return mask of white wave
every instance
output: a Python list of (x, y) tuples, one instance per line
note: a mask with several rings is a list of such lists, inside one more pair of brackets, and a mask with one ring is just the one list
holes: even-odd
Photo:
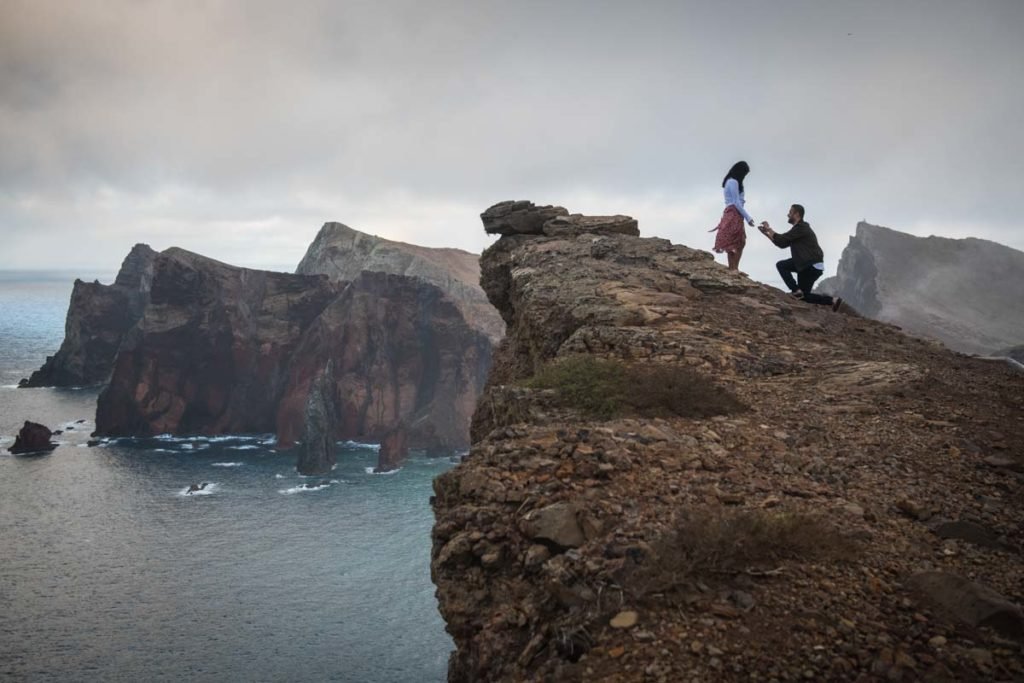
[(219, 462), (217, 463), (212, 463), (211, 466), (218, 467), (240, 467), (244, 464), (241, 462)]
[(281, 490), (279, 490), (279, 493), (289, 495), (298, 493), (319, 491), (330, 487), (331, 483), (315, 485), (303, 485)]
[(153, 449), (155, 453), (156, 452), (167, 453), (174, 452), (172, 449), (159, 448)]
[(243, 444), (245, 445), (231, 446), (227, 447), (231, 450), (253, 450), (261, 448), (257, 445), (247, 444)]
[(365, 467), (366, 474), (377, 475), (392, 475), (398, 473), (403, 468), (399, 468), (392, 470), (384, 472), (375, 472), (375, 467)]
[(286, 478), (285, 475), (281, 474), (277, 473), (279, 474), (275, 474), (275, 478), (278, 479), (282, 479)]
[(17, 384), (12, 384), (14, 385), (0, 385), (0, 388), (7, 389), (15, 389), (19, 388)]
[(349, 449), (380, 451), (380, 444), (364, 443), (348, 440), (349, 441), (340, 442), (343, 447)]
[(181, 449), (186, 450), (191, 450), (195, 448), (194, 444), (190, 443), (182, 443), (178, 444)]
[(206, 483), (206, 486), (200, 490), (194, 491), (190, 494), (189, 491), (190, 487), (186, 487), (177, 492), (177, 496), (187, 497), (211, 495), (217, 492), (220, 487), (218, 483)]

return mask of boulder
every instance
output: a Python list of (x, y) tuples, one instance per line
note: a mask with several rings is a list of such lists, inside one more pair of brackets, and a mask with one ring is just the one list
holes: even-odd
[(575, 505), (565, 502), (558, 502), (540, 509), (534, 510), (527, 514), (523, 521), (524, 533), (531, 539), (542, 541), (547, 541), (563, 548), (577, 548), (584, 544), (586, 539), (580, 525), (577, 520), (578, 509)]
[(408, 457), (408, 440), (407, 431), (404, 425), (400, 425), (387, 434), (381, 441), (377, 465), (374, 470), (377, 473), (389, 472), (400, 468)]
[(53, 450), (58, 446), (50, 441), (52, 434), (51, 430), (41, 424), (29, 421), (25, 421), (17, 436), (13, 445), (8, 449), (10, 453), (15, 454), (46, 452)]
[(942, 572), (923, 572), (914, 575), (907, 582), (908, 586), (932, 606), (958, 621), (973, 627), (989, 627), (1006, 637), (1019, 638), (1024, 635), (1024, 611), (987, 586), (953, 574)]
[(544, 226), (549, 220), (558, 216), (568, 216), (568, 212), (564, 207), (548, 206), (539, 207), (529, 201), (522, 200), (516, 201), (509, 200), (501, 202), (490, 207), (481, 214), (485, 232), (489, 234), (511, 235), (528, 234), (538, 235), (543, 234)]

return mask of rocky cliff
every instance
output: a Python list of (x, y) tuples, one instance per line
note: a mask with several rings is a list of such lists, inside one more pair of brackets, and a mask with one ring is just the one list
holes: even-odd
[(864, 315), (898, 325), (913, 334), (939, 340), (956, 351), (986, 355), (1024, 342), (1024, 263), (1024, 253), (986, 240), (975, 239), (921, 238), (861, 221), (841, 256), (836, 276), (822, 281), (818, 289), (839, 294)]
[(460, 465), (435, 480), (432, 572), (442, 614), (457, 647), (450, 660), (450, 681), (1011, 680), (1024, 674), (1023, 616), (1024, 474), (1024, 380), (1006, 365), (954, 354), (938, 345), (907, 336), (890, 325), (805, 304), (716, 264), (709, 253), (603, 229), (615, 220), (576, 220), (578, 229), (554, 237), (552, 208), (519, 204), (524, 216), (482, 255), (482, 283), (509, 325), (474, 417), (472, 449)]
[(156, 253), (146, 244), (137, 244), (126, 257), (113, 284), (87, 283), (80, 280), (75, 281), (66, 319), (64, 340), (56, 354), (47, 358), (43, 366), (20, 384), (27, 387), (50, 386), (81, 386), (103, 384), (109, 379), (113, 361), (124, 335), (141, 317), (148, 300), (153, 263)]
[(306, 410), (312, 384), (331, 363), (329, 400), (318, 401), (316, 406), (333, 404), (336, 413), (316, 422), (336, 424), (334, 439), (374, 438), (403, 420), (410, 425), (410, 444), (427, 448), (464, 447), (468, 442), (469, 418), (490, 363), (491, 344), (485, 336), (469, 327), (459, 312), (437, 287), (409, 277), (366, 272), (351, 282), (335, 282), (322, 275), (291, 275), (234, 267), (174, 247), (154, 257), (150, 300), (139, 322), (124, 336), (109, 384), (98, 397), (96, 434), (108, 436), (182, 433), (203, 434), (277, 432), (280, 447), (292, 446), (307, 427)]
[(432, 248), (392, 241), (363, 233), (335, 221), (324, 224), (296, 269), (297, 274), (325, 274), (336, 280), (354, 280), (363, 270), (403, 275), (419, 279), (437, 286), (452, 300), (473, 328), (481, 331), (496, 343), (504, 333), (504, 326), (497, 312), (487, 299), (479, 285), (478, 255), (456, 249), (444, 248)]

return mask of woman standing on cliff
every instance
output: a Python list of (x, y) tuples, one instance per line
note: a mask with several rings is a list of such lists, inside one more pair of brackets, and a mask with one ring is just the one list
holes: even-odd
[(719, 224), (710, 231), (717, 231), (714, 249), (717, 253), (726, 252), (729, 269), (737, 271), (746, 240), (746, 236), (743, 221), (753, 228), (755, 222), (744, 207), (745, 201), (743, 180), (751, 170), (745, 161), (739, 161), (732, 166), (722, 181), (725, 202), (726, 206)]

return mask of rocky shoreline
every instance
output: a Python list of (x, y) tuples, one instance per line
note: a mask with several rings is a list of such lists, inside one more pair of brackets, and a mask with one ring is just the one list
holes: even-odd
[[(504, 235), (481, 258), (481, 284), (509, 326), (474, 416), (470, 455), (435, 482), (432, 570), (442, 614), (457, 645), (449, 666), (450, 681), (576, 680), (581, 681), (1016, 680), (1024, 675), (1024, 562), (1024, 450), (1024, 378), (1011, 368), (949, 351), (882, 323), (805, 304), (714, 263), (710, 254), (638, 235), (623, 217), (576, 217), (571, 230), (556, 230), (569, 211), (517, 202), (498, 205), (483, 214), (485, 229)], [(595, 419), (530, 383), (550, 361), (581, 355), (656, 368), (685, 367), (735, 395), (747, 408), (716, 416)]]

